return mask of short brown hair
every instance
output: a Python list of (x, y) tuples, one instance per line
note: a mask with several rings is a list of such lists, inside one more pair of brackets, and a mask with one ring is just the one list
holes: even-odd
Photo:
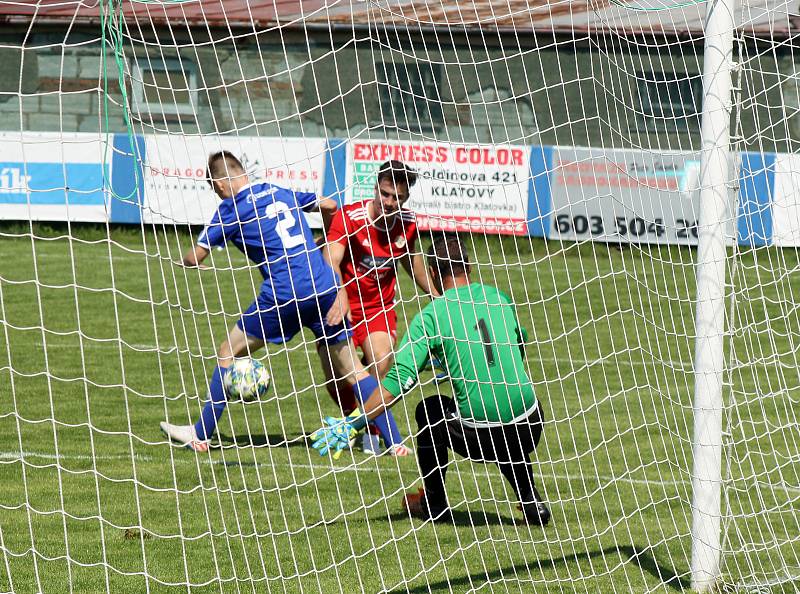
[(380, 185), (381, 181), (385, 179), (393, 181), (395, 185), (404, 183), (409, 189), (416, 184), (418, 176), (417, 171), (398, 160), (390, 160), (380, 165), (377, 175), (377, 184)]
[(208, 160), (206, 173), (208, 185), (213, 186), (213, 180), (225, 177), (231, 177), (245, 172), (244, 167), (238, 157), (231, 152), (226, 150), (222, 150), (211, 154)]
[(427, 263), (436, 271), (440, 278), (462, 276), (470, 272), (469, 255), (466, 248), (458, 235), (451, 233), (435, 236), (431, 245), (427, 253)]

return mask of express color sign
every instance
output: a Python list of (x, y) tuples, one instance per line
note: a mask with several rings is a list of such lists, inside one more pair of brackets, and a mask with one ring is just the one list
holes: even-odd
[(388, 160), (400, 160), (418, 170), (420, 178), (413, 190), (407, 207), (417, 213), (417, 221), (420, 229), (467, 231), (522, 235), (527, 232), (526, 217), (529, 170), (529, 147), (514, 146), (463, 145), (369, 141), (351, 143), (347, 176), (347, 202), (353, 202), (373, 198), (378, 166)]

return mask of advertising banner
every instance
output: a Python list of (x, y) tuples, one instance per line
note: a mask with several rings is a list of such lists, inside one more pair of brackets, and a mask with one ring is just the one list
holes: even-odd
[(107, 196), (104, 187), (107, 169), (104, 164), (105, 144), (103, 137), (96, 134), (84, 134), (40, 133), (26, 132), (22, 139), (19, 133), (0, 133), (0, 219), (13, 220), (77, 221), (102, 222), (108, 219)]
[[(168, 135), (152, 135), (145, 138), (144, 201), (142, 217), (145, 223), (207, 224), (220, 201), (206, 182), (206, 165), (209, 154), (221, 150), (229, 150), (241, 158), (252, 180), (264, 180), (290, 189), (321, 193), (323, 184), (325, 149), (325, 141), (321, 139), (293, 139), (223, 136), (192, 137)], [(308, 217), (317, 226), (322, 225), (319, 216)]]
[[(551, 180), (552, 217), (548, 237), (567, 240), (591, 239), (598, 241), (679, 244), (696, 244), (698, 235), (699, 195), (699, 156), (673, 155), (639, 151), (561, 147), (554, 147)], [(734, 211), (731, 215), (731, 233), (735, 219)]]
[(381, 163), (394, 159), (402, 161), (420, 172), (419, 181), (413, 189), (407, 207), (417, 213), (417, 224), (422, 229), (462, 231), (523, 235), (527, 233), (527, 217), (530, 147), (518, 146), (470, 145), (381, 141), (352, 141), (349, 146), (346, 201), (351, 202), (374, 198), (377, 169)]
[(772, 195), (772, 240), (775, 246), (800, 247), (800, 156), (792, 154), (777, 154), (774, 164), (774, 191)]

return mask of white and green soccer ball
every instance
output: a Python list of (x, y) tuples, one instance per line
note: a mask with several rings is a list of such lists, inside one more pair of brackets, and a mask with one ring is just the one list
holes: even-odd
[(224, 379), (224, 388), (230, 401), (254, 402), (265, 395), (270, 383), (270, 376), (267, 370), (261, 362), (250, 357), (235, 359)]

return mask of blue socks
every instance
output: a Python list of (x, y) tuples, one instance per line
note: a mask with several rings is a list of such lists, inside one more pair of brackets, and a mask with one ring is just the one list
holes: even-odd
[(205, 402), (201, 415), (200, 420), (195, 424), (195, 428), (198, 439), (203, 440), (209, 439), (214, 433), (219, 419), (226, 408), (227, 402), (222, 380), (229, 369), (217, 366), (214, 371), (209, 386), (210, 399)]
[[(387, 410), (382, 414), (371, 421), (378, 429), (382, 438), (385, 447), (389, 447), (393, 445), (402, 443), (402, 438), (399, 428), (391, 411)], [(379, 386), (378, 381), (371, 375), (360, 380), (352, 387), (358, 401), (363, 405)]]

